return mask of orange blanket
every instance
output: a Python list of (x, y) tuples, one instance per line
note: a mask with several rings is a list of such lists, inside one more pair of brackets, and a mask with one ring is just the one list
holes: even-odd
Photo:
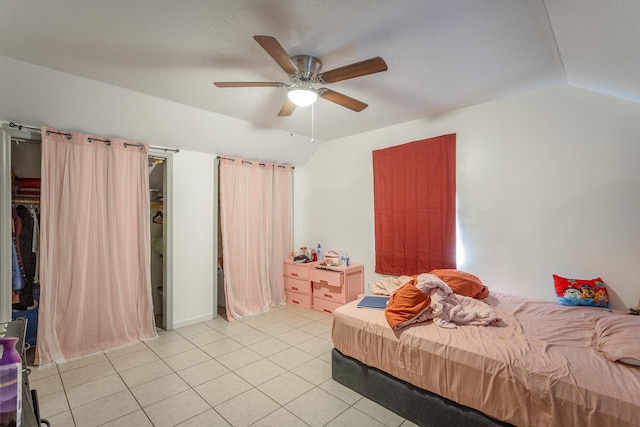
[(389, 324), (395, 331), (412, 324), (426, 321), (432, 319), (438, 326), (446, 328), (456, 328), (456, 325), (470, 325), (487, 326), (502, 319), (491, 306), (468, 296), (455, 294), (447, 284), (432, 274), (422, 274), (413, 277), (393, 293), (385, 309), (385, 316)]

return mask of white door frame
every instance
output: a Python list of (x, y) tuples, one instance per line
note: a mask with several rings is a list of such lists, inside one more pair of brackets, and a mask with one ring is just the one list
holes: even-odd
[(11, 143), (13, 139), (21, 140), (41, 140), (40, 133), (10, 128), (7, 123), (3, 122), (0, 128), (0, 177), (0, 322), (7, 322), (12, 320), (12, 258), (11, 207), (12, 203), (11, 198)]
[(163, 238), (164, 242), (163, 261), (164, 266), (163, 275), (163, 281), (164, 285), (163, 292), (163, 306), (164, 330), (174, 330), (173, 323), (173, 153), (160, 150), (155, 150), (149, 149), (149, 155), (164, 159), (163, 194)]

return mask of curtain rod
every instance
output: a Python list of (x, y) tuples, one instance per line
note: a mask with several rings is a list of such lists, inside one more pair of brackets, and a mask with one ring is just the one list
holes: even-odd
[[(253, 164), (253, 162), (257, 162), (260, 166), (264, 166), (266, 162), (252, 161), (248, 160), (240, 159), (244, 165), (245, 163), (249, 164)], [(235, 162), (236, 159), (222, 156), (217, 156), (218, 163), (221, 160), (229, 160)], [(273, 164), (276, 166), (283, 169), (287, 167), (287, 165)], [(296, 168), (293, 166), (289, 166), (292, 170)]]
[[(18, 124), (10, 121), (9, 126), (13, 128), (18, 128), (18, 130), (27, 129), (35, 131), (41, 134), (41, 129), (39, 128)], [(149, 145), (149, 149), (157, 150), (167, 152), (171, 152), (178, 153), (180, 150), (176, 148), (172, 148), (164, 147)], [(107, 145), (111, 144), (111, 140), (106, 140), (94, 138), (88, 138), (88, 142), (91, 143), (95, 141), (103, 142)], [(71, 134), (67, 133), (63, 133), (51, 131), (48, 130), (47, 133), (52, 133), (66, 136), (68, 140), (71, 138)], [(125, 147), (130, 146), (137, 146), (141, 151), (142, 146), (137, 144), (133, 144), (125, 143)]]

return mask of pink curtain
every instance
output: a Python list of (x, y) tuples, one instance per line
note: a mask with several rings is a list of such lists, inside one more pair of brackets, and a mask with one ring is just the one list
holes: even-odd
[(285, 304), (285, 296), (282, 269), (283, 260), (288, 256), (292, 246), (292, 197), (291, 193), (292, 171), (290, 167), (240, 159), (221, 159), (219, 172), (220, 200), (220, 214), (223, 254), (227, 319), (231, 320), (266, 311), (278, 304)]
[(273, 237), (272, 244), (274, 257), (272, 262), (271, 289), (274, 299), (277, 304), (281, 304), (285, 303), (286, 297), (284, 286), (284, 268), (283, 260), (289, 257), (293, 244), (293, 211), (292, 180), (293, 176), (291, 167), (283, 165), (273, 165)]
[(41, 248), (40, 269), (41, 293), (36, 353), (36, 364), (55, 362), (109, 349), (156, 335), (153, 316), (150, 279), (150, 241), (147, 145), (113, 138), (108, 142), (103, 138), (73, 132), (69, 140), (60, 130), (42, 128)]
[(373, 166), (376, 272), (380, 274), (397, 275), (412, 275), (428, 272), (433, 269), (456, 268), (456, 134), (450, 134), (373, 151)]

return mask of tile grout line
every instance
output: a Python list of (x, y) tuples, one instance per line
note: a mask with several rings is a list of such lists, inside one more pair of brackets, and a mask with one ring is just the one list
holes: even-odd
[[(362, 400), (362, 396), (352, 403), (343, 399), (320, 386), (329, 380), (323, 380), (318, 384), (298, 375), (294, 370), (301, 366), (313, 361), (317, 361), (326, 364), (327, 352), (325, 351), (318, 353), (311, 344), (304, 349), (299, 346), (312, 340), (327, 341), (326, 335), (331, 329), (326, 320), (317, 316), (310, 317), (304, 316), (293, 310), (289, 311), (285, 308), (281, 308), (269, 314), (276, 314), (273, 319), (271, 316), (265, 316), (270, 322), (265, 323), (258, 320), (245, 323), (241, 320), (236, 321), (249, 329), (243, 332), (232, 332), (224, 329), (235, 322), (214, 325), (215, 319), (184, 327), (184, 330), (164, 331), (167, 333), (175, 333), (177, 337), (164, 343), (152, 346), (147, 341), (139, 340), (145, 347), (114, 357), (110, 357), (106, 351), (102, 353), (108, 361), (110, 366), (115, 372), (137, 404), (138, 408), (113, 420), (107, 421), (107, 423), (111, 422), (129, 415), (139, 410), (142, 410), (147, 420), (154, 425), (149, 415), (142, 406), (141, 402), (124, 379), (122, 374), (130, 370), (138, 369), (146, 364), (135, 366), (129, 369), (122, 371), (117, 370), (114, 361), (120, 357), (124, 357), (141, 351), (150, 350), (153, 355), (160, 361), (169, 368), (170, 372), (165, 375), (162, 375), (136, 385), (135, 387), (175, 374), (181, 381), (185, 382), (188, 387), (184, 392), (190, 390), (207, 404), (207, 409), (198, 413), (190, 414), (190, 417), (180, 421), (181, 424), (204, 413), (211, 409), (226, 422), (231, 424), (230, 420), (224, 417), (222, 413), (218, 412), (215, 408), (251, 390), (254, 390), (263, 395), (276, 405), (275, 409), (262, 416), (259, 420), (254, 421), (252, 425), (282, 409), (299, 421), (306, 424), (307, 423), (285, 407), (290, 403), (310, 392), (315, 391), (326, 393), (347, 406), (331, 419), (325, 425), (330, 423), (341, 416), (351, 408), (365, 415), (370, 416), (355, 408), (356, 404)], [(226, 398), (225, 400), (217, 403), (215, 407), (210, 404), (204, 396), (196, 390), (197, 386), (193, 386), (183, 378), (180, 372), (208, 362), (209, 361), (214, 361), (218, 363), (226, 369), (248, 383), (250, 388), (234, 396)], [(279, 376), (272, 378), (255, 385), (237, 373), (238, 370), (245, 367), (266, 360), (284, 369), (283, 373), (279, 375), (286, 373), (293, 375), (303, 381), (310, 383), (313, 387), (283, 404), (281, 404), (273, 399), (258, 387)], [(160, 355), (157, 348), (163, 345), (179, 339), (184, 340), (193, 346), (193, 349), (197, 349), (207, 355), (207, 360), (183, 368), (178, 370), (171, 364), (167, 363), (166, 359)], [(222, 362), (217, 358), (241, 349), (245, 349), (260, 355), (259, 359), (233, 369)], [(295, 349), (310, 357), (308, 361), (292, 366), (282, 366), (269, 358), (275, 355), (291, 349)], [(289, 347), (266, 356), (250, 348), (250, 346), (269, 339), (274, 339), (282, 342)], [(224, 339), (228, 339), (240, 346), (238, 349), (226, 351), (215, 356), (202, 349), (203, 346), (215, 343)], [(290, 344), (280, 337), (292, 331), (300, 332), (309, 336), (294, 344)], [(259, 329), (272, 324), (279, 324), (292, 329), (274, 335), (266, 333)], [(207, 333), (208, 332), (215, 332), (224, 337), (215, 339), (209, 343), (201, 344), (196, 344), (200, 340), (192, 338), (198, 335)], [(255, 332), (262, 334), (259, 340), (245, 344), (233, 338), (236, 336)], [(64, 391), (67, 404), (72, 420), (76, 422), (74, 414), (69, 402), (68, 391), (62, 379), (62, 373), (56, 365), (58, 375)], [(185, 329), (199, 324), (203, 328), (207, 328), (197, 332), (192, 332)], [(99, 362), (99, 361), (69, 369), (69, 372), (82, 367), (91, 365)], [(294, 316), (298, 316), (307, 320), (303, 320), (290, 319), (290, 324), (286, 320)], [(170, 396), (153, 403), (161, 402), (172, 397)], [(166, 358), (178, 355), (179, 353), (173, 354), (169, 354)], [(296, 326), (291, 326), (291, 323), (302, 322)], [(315, 331), (324, 331), (320, 333), (313, 333), (315, 327)], [(257, 316), (249, 318), (250, 319), (258, 318)], [(370, 417), (379, 422), (376, 418)], [(221, 375), (212, 379), (219, 378)], [(104, 396), (99, 399), (101, 399), (108, 396)]]

